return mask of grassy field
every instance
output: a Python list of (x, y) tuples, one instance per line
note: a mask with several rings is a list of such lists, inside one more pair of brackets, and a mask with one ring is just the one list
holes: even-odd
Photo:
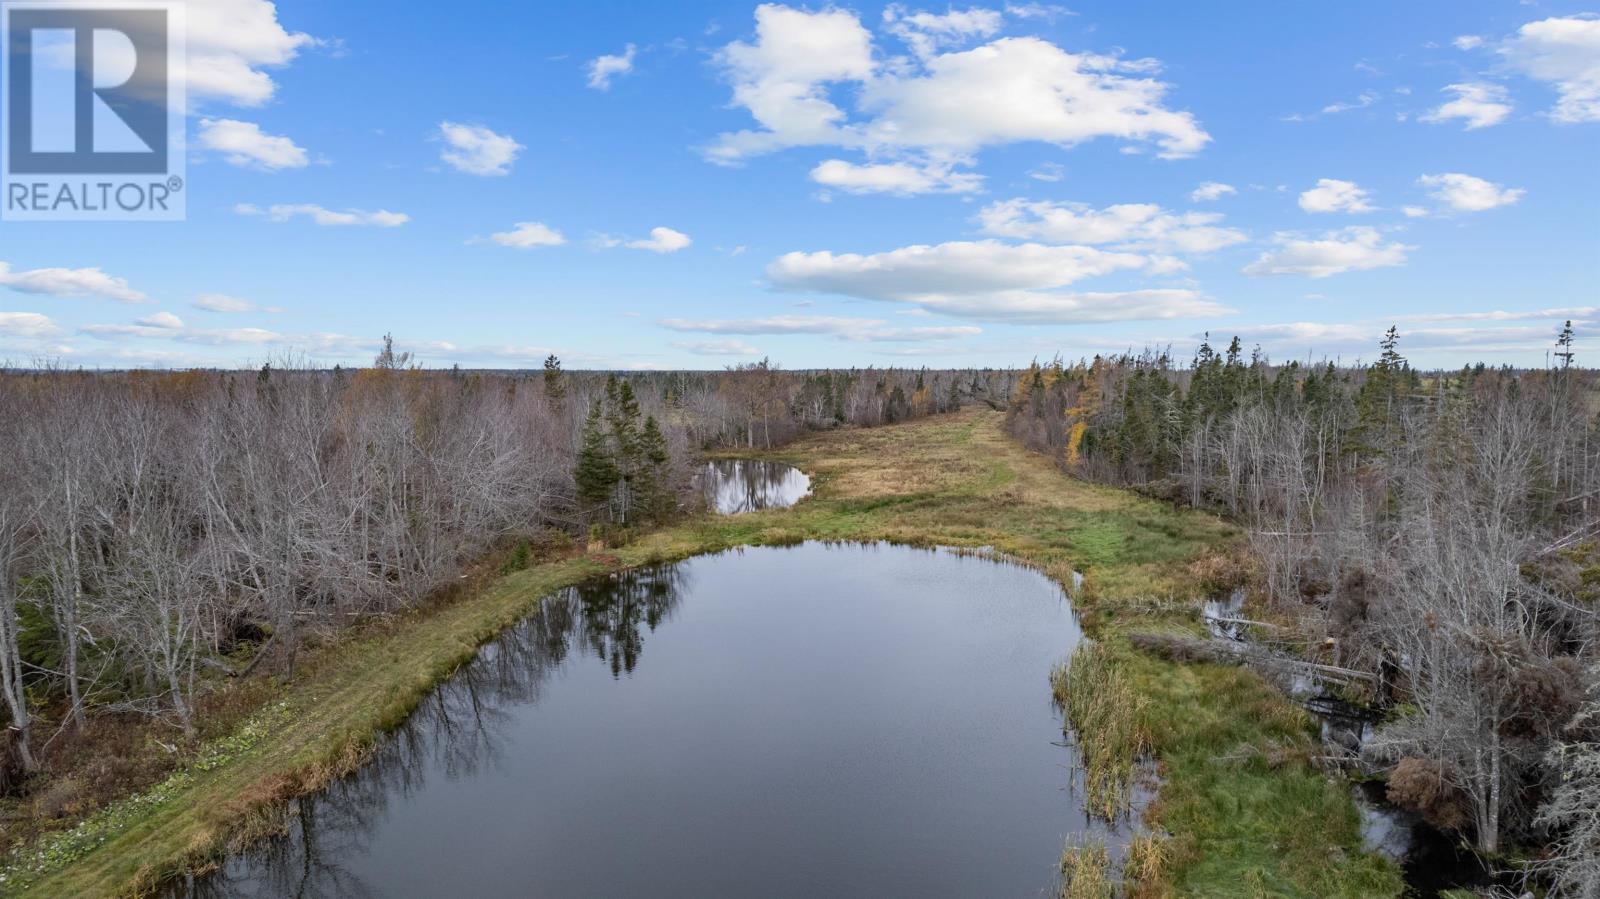
[(356, 765), (377, 738), (405, 718), (434, 683), (471, 658), (477, 647), (531, 610), (542, 595), (596, 573), (745, 544), (773, 544), (808, 539), (896, 541), (922, 545), (990, 547), (1033, 565), (1066, 584), (1075, 569), (1087, 577), (1077, 604), (1089, 628), (1143, 697), (1136, 714), (1164, 778), (1160, 796), (1147, 817), (1166, 834), (1162, 865), (1143, 882), (1139, 895), (1373, 896), (1398, 894), (1399, 880), (1393, 866), (1360, 853), (1357, 817), (1344, 787), (1330, 782), (1306, 761), (1315, 749), (1307, 716), (1255, 677), (1239, 669), (1177, 665), (1134, 652), (1119, 635), (1132, 628), (1183, 621), (1195, 593), (1188, 562), (1237, 536), (1227, 524), (1212, 516), (1179, 512), (1125, 492), (1075, 482), (1005, 438), (997, 413), (968, 412), (884, 428), (817, 434), (772, 453), (815, 476), (815, 496), (792, 509), (731, 518), (702, 518), (641, 537), (625, 547), (542, 561), (458, 599), (364, 628), (314, 652), (299, 680), (279, 691), (235, 733), (212, 744), (160, 786), (104, 810), (72, 832), (49, 839), (11, 858), (0, 893), (42, 897), (124, 896), (186, 867), (203, 865), (234, 843), (270, 829), (276, 807)]

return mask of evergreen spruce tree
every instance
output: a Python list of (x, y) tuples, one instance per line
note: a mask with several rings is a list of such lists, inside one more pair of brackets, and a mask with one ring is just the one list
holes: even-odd
[(1407, 396), (1416, 386), (1418, 381), (1408, 362), (1398, 349), (1400, 336), (1396, 326), (1391, 326), (1380, 343), (1382, 351), (1378, 360), (1366, 371), (1366, 378), (1356, 397), (1359, 421), (1357, 430), (1366, 449), (1380, 452), (1389, 448), (1398, 437), (1400, 407)]
[(597, 403), (592, 406), (584, 426), (575, 472), (575, 478), (579, 500), (584, 509), (589, 512), (609, 505), (619, 480), (619, 471), (610, 451), (603, 425), (601, 405)]
[(551, 353), (544, 362), (544, 379), (543, 383), (545, 394), (552, 404), (560, 406), (564, 401), (566, 394), (566, 382), (559, 358)]
[(1570, 369), (1575, 356), (1573, 349), (1575, 334), (1571, 320), (1567, 320), (1559, 333), (1557, 343), (1557, 351), (1554, 355), (1556, 359), (1560, 360), (1560, 368), (1565, 369)]
[(638, 494), (640, 513), (644, 518), (660, 521), (668, 517), (671, 512), (672, 498), (668, 483), (668, 466), (670, 454), (667, 442), (654, 416), (648, 416), (640, 433), (639, 444), (641, 467), (639, 477)]
[(611, 375), (607, 379), (604, 418), (604, 434), (615, 473), (614, 488), (615, 509), (620, 513), (622, 523), (627, 523), (638, 503), (635, 493), (635, 482), (640, 470), (639, 405), (632, 387), (628, 382)]

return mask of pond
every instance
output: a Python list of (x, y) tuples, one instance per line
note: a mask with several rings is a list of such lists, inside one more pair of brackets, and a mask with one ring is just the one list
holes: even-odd
[(707, 508), (721, 514), (740, 514), (759, 510), (791, 506), (810, 493), (810, 477), (794, 467), (780, 463), (761, 460), (723, 459), (708, 461), (699, 476)]
[(1026, 568), (944, 550), (808, 543), (786, 548), (752, 548), (609, 577), (555, 594), (436, 690), (360, 771), (289, 808), (286, 835), (230, 858), (214, 873), (172, 884), (168, 895), (201, 897), (466, 896), (1040, 896), (1048, 893), (1066, 836), (1090, 829), (1074, 791), (1078, 765), (1050, 696), (1048, 672), (1080, 638), (1068, 598), (1056, 584)]

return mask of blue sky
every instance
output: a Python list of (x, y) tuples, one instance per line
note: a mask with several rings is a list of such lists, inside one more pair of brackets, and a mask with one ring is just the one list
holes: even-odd
[(1600, 8), (1556, 2), (1098, 3), (953, 6), (545, 3), (190, 0), (188, 221), (179, 223), (0, 223), (0, 361), (47, 357), (90, 367), (245, 365), (297, 351), (325, 364), (367, 362), (386, 330), (432, 366), (533, 367), (554, 351), (572, 367), (715, 368), (768, 355), (785, 366), (1000, 366), (1157, 344), (1189, 356), (1203, 332), (1261, 345), (1273, 358), (1370, 357), (1384, 328), (1399, 324), (1407, 353), (1422, 364), (1543, 363), (1561, 319), (1577, 320), (1581, 362), (1600, 356)]

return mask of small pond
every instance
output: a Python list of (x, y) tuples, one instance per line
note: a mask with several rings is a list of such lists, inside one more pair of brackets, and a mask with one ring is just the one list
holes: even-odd
[(784, 548), (751, 548), (611, 577), (555, 594), (438, 688), (360, 771), (289, 808), (286, 835), (228, 859), (214, 873), (172, 884), (168, 895), (202, 897), (846, 896), (1019, 897), (1048, 895), (1065, 838), (1089, 828), (1073, 790), (1078, 766), (1050, 697), (1048, 671), (1069, 654), (1080, 634), (1067, 597), (1057, 585), (1029, 569), (951, 552), (892, 546), (807, 544)]
[(785, 464), (761, 460), (721, 459), (707, 462), (698, 476), (708, 509), (721, 514), (740, 514), (754, 511), (791, 506), (810, 493), (810, 478), (798, 469)]

